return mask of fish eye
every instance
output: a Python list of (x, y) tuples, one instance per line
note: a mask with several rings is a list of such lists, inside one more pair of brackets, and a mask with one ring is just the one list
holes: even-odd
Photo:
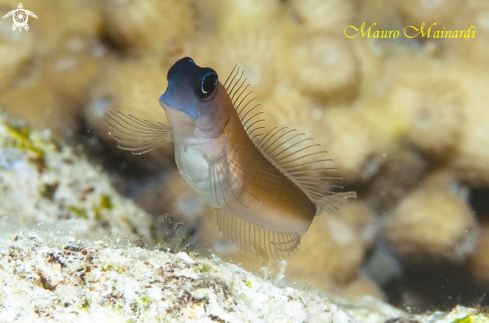
[(217, 85), (218, 79), (218, 78), (217, 74), (213, 71), (204, 75), (201, 80), (201, 84), (200, 93), (198, 93), (199, 98), (204, 99), (210, 96), (214, 91)]

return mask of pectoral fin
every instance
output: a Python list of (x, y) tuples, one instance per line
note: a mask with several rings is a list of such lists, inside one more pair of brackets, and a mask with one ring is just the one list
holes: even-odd
[(168, 142), (173, 141), (173, 132), (171, 126), (157, 122), (152, 122), (142, 119), (137, 118), (131, 115), (120, 112), (108, 112), (105, 116), (105, 121), (110, 129), (109, 135), (118, 141), (118, 148), (131, 151), (132, 154), (139, 155), (146, 153)]

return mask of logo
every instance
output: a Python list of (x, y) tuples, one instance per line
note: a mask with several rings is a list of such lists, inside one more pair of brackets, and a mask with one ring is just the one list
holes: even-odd
[(19, 2), (18, 9), (13, 10), (4, 15), (3, 18), (4, 19), (8, 17), (13, 16), (13, 21), (12, 30), (15, 31), (17, 27), (18, 28), (20, 32), (21, 31), (23, 27), (27, 32), (29, 29), (29, 27), (27, 23), (28, 21), (28, 16), (30, 16), (37, 19), (38, 17), (32, 12), (28, 10), (23, 9), (23, 5)]

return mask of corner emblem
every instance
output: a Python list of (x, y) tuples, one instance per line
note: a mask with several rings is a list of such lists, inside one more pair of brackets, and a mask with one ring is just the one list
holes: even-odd
[(23, 27), (27, 32), (29, 29), (29, 27), (27, 23), (28, 21), (28, 15), (37, 19), (38, 17), (32, 12), (28, 10), (23, 9), (23, 5), (19, 2), (18, 8), (9, 12), (5, 15), (4, 14), (3, 19), (7, 18), (8, 17), (13, 16), (13, 21), (12, 30), (15, 31), (17, 27), (18, 28), (20, 32), (21, 31)]

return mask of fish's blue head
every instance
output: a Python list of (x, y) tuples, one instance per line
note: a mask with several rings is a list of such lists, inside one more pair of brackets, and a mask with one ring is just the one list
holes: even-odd
[(160, 104), (164, 109), (169, 121), (172, 126), (174, 135), (181, 135), (189, 137), (216, 138), (222, 134), (225, 126), (229, 117), (229, 108), (233, 107), (226, 90), (223, 85), (219, 82), (217, 72), (211, 68), (199, 67), (190, 57), (185, 57), (173, 64), (170, 69), (167, 76), (168, 82), (168, 86), (165, 92), (161, 96), (159, 100)]
[(185, 57), (173, 64), (169, 71), (167, 76), (168, 82), (168, 86), (165, 92), (161, 95), (159, 100), (162, 107), (166, 107), (183, 112), (190, 117), (195, 120), (207, 113), (208, 108), (213, 104), (213, 98), (217, 93), (218, 77), (217, 72), (210, 68), (204, 68), (197, 66), (191, 58)]

